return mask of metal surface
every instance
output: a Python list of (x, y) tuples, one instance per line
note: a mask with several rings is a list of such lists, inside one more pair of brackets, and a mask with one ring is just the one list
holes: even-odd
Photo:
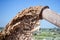
[(48, 21), (57, 26), (60, 27), (60, 15), (59, 15), (55, 12), (49, 9), (44, 9), (42, 14), (43, 18), (44, 19)]

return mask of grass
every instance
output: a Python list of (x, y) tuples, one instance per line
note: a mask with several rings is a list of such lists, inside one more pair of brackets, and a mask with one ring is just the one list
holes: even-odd
[[(36, 34), (35, 32), (33, 36), (34, 40), (43, 40), (47, 38), (47, 39), (48, 40), (48, 39), (51, 40), (52, 37), (52, 40), (55, 40), (53, 39), (57, 40), (60, 40), (59, 37), (60, 39), (60, 30), (56, 29), (49, 29), (51, 30), (47, 29), (42, 29), (38, 32)], [(1, 30), (2, 30), (2, 29), (1, 28)], [(57, 30), (58, 30), (58, 31), (57, 32)], [(56, 38), (57, 38), (58, 39), (56, 39)]]
[[(41, 31), (38, 35), (37, 34), (35, 34), (33, 36), (35, 40), (43, 40), (44, 38), (47, 38), (48, 39), (50, 38), (50, 39), (52, 38), (52, 40), (54, 40), (54, 39), (59, 37), (60, 38), (60, 33), (59, 33), (60, 31), (58, 32), (57, 31), (46, 31), (46, 30)], [(57, 40), (57, 39), (56, 39)], [(60, 40), (60, 39), (59, 39)]]

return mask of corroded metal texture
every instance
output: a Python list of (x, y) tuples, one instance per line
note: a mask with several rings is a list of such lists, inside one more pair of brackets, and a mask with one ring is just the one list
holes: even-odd
[(50, 22), (58, 27), (60, 27), (60, 15), (59, 15), (55, 12), (49, 9), (44, 9), (43, 14), (42, 12), (43, 19), (44, 19)]

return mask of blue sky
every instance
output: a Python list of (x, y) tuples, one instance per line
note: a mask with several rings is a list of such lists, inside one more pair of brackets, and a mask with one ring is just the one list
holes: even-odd
[[(16, 15), (19, 11), (23, 11), (22, 10), (31, 6), (39, 6), (37, 5), (44, 6), (49, 6), (50, 8), (51, 9), (58, 13), (59, 15), (60, 11), (60, 7), (59, 3), (60, 5), (60, 0), (0, 0), (0, 27), (5, 27), (5, 25)], [(42, 28), (51, 28), (56, 27), (56, 26), (52, 24), (45, 20), (42, 20), (41, 23), (40, 23)]]

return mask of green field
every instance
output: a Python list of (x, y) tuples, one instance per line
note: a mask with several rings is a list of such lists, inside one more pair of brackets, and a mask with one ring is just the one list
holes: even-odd
[[(33, 36), (34, 40), (60, 40), (60, 29), (56, 28), (41, 28), (40, 30), (33, 33)], [(0, 28), (1, 31), (3, 29), (1, 28)]]
[(56, 28), (50, 29), (52, 28), (48, 29), (41, 29), (38, 34), (36, 33), (34, 33), (33, 38), (36, 40), (60, 40), (60, 29)]

